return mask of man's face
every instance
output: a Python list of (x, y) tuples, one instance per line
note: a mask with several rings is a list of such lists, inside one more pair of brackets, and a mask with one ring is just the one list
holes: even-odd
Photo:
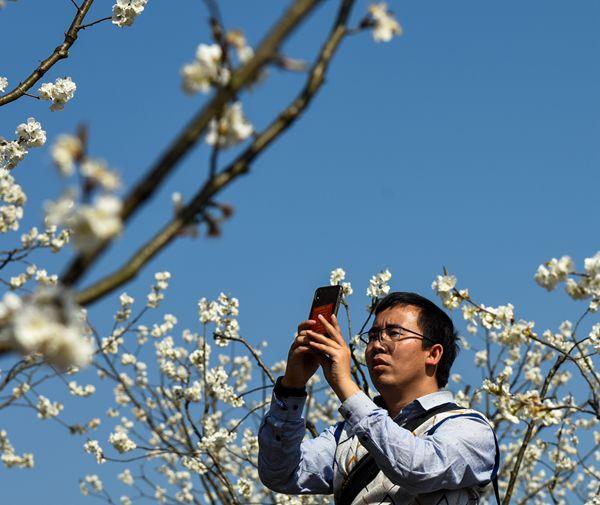
[[(367, 345), (366, 352), (366, 360), (372, 381), (376, 388), (381, 392), (381, 388), (397, 387), (402, 389), (406, 389), (418, 384), (427, 377), (426, 372), (426, 359), (428, 352), (423, 346), (422, 339), (411, 333), (406, 332), (400, 341), (392, 342), (384, 338), (382, 342), (376, 341)], [(396, 305), (379, 313), (376, 318), (373, 327), (378, 328), (384, 328), (391, 325), (398, 325), (421, 334), (422, 332), (418, 324), (419, 308), (412, 306), (402, 306)]]

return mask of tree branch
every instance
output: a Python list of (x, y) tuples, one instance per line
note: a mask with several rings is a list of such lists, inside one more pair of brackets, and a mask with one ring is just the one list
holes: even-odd
[(18, 99), (22, 96), (38, 82), (50, 68), (60, 60), (68, 58), (70, 48), (75, 42), (78, 36), (79, 29), (94, 0), (85, 0), (83, 4), (78, 10), (69, 28), (65, 34), (63, 43), (55, 48), (52, 54), (43, 61), (39, 65), (26, 80), (22, 82), (14, 89), (8, 93), (0, 97), (0, 107)]
[(337, 20), (310, 73), (306, 84), (295, 100), (262, 132), (257, 136), (249, 147), (227, 168), (205, 183), (188, 204), (178, 213), (176, 217), (161, 230), (148, 242), (138, 249), (128, 261), (118, 270), (76, 294), (76, 301), (83, 305), (90, 304), (135, 277), (142, 267), (173, 240), (183, 228), (192, 222), (197, 214), (202, 211), (215, 195), (248, 171), (251, 162), (294, 122), (300, 117), (324, 82), (325, 74), (334, 55), (346, 32), (346, 23), (352, 6), (355, 0), (344, 0)]
[[(507, 488), (502, 505), (509, 505), (512, 494), (519, 475), (519, 470), (521, 465), (528, 445), (534, 435), (534, 430), (536, 426), (536, 422), (532, 420), (528, 425), (526, 432), (520, 447), (513, 467), (511, 471)], [(564, 355), (560, 355), (557, 359), (545, 379), (540, 392), (540, 399), (545, 397), (552, 380), (561, 366), (568, 358)]]
[[(122, 218), (125, 222), (153, 195), (165, 178), (173, 169), (190, 151), (197, 142), (211, 119), (221, 111), (226, 104), (235, 97), (239, 91), (252, 82), (262, 67), (278, 54), (278, 50), (283, 41), (322, 0), (296, 0), (261, 43), (252, 59), (245, 65), (234, 72), (227, 86), (219, 89), (211, 101), (206, 104), (189, 123), (144, 177), (132, 189), (126, 197), (123, 205)], [(74, 285), (109, 245), (111, 241), (104, 241), (89, 253), (76, 256), (61, 277), (61, 282), (66, 285)]]

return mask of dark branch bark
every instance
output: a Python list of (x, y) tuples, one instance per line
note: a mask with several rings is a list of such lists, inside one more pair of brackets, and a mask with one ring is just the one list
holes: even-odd
[(148, 242), (135, 252), (129, 260), (119, 269), (91, 286), (76, 294), (77, 303), (88, 305), (114, 290), (136, 276), (143, 266), (172, 241), (184, 227), (192, 223), (195, 218), (217, 194), (239, 177), (247, 172), (252, 161), (260, 154), (302, 114), (324, 82), (324, 78), (330, 62), (346, 32), (346, 22), (354, 0), (344, 0), (339, 16), (310, 73), (306, 85), (295, 100), (262, 132), (258, 135), (250, 146), (227, 168), (205, 183), (188, 204), (180, 211), (176, 217), (161, 230)]
[[(183, 158), (187, 155), (197, 142), (211, 119), (221, 111), (226, 104), (235, 97), (241, 89), (252, 82), (262, 67), (275, 57), (281, 44), (294, 29), (322, 0), (296, 0), (258, 47), (253, 58), (233, 74), (227, 86), (218, 90), (212, 100), (204, 106), (188, 124), (166, 151), (144, 177), (130, 192), (125, 199), (122, 214), (123, 221), (127, 221), (154, 193), (165, 178)], [(78, 281), (109, 245), (111, 241), (105, 241), (86, 255), (80, 254), (74, 258), (61, 277), (61, 282), (66, 285), (72, 285)]]

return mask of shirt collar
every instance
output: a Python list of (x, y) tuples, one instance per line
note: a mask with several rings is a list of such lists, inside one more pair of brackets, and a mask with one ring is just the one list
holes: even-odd
[(441, 390), (425, 395), (414, 400), (419, 403), (425, 410), (429, 410), (444, 403), (448, 403), (453, 401), (453, 395), (451, 391), (445, 390)]
[[(445, 390), (440, 390), (435, 392), (419, 397), (402, 409), (394, 419), (397, 422), (402, 423), (410, 418), (422, 413), (435, 407), (453, 401), (453, 395), (451, 391)], [(374, 400), (377, 405), (385, 409), (385, 403), (382, 397), (378, 396)]]

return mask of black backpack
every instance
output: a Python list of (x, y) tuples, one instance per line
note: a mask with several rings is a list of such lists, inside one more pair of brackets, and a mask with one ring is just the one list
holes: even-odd
[[(380, 470), (371, 454), (367, 454), (359, 461), (355, 465), (348, 475), (344, 486), (339, 497), (335, 502), (336, 505), (350, 505), (363, 488), (375, 479)], [(404, 424), (401, 426), (409, 431), (413, 431), (435, 415), (441, 413), (459, 409), (462, 408), (454, 403), (448, 402), (435, 407), (422, 413)], [(500, 505), (500, 501), (497, 478), (497, 474), (499, 463), (499, 450), (498, 443), (494, 434), (496, 447), (495, 464), (492, 473), (492, 481), (497, 503)]]

